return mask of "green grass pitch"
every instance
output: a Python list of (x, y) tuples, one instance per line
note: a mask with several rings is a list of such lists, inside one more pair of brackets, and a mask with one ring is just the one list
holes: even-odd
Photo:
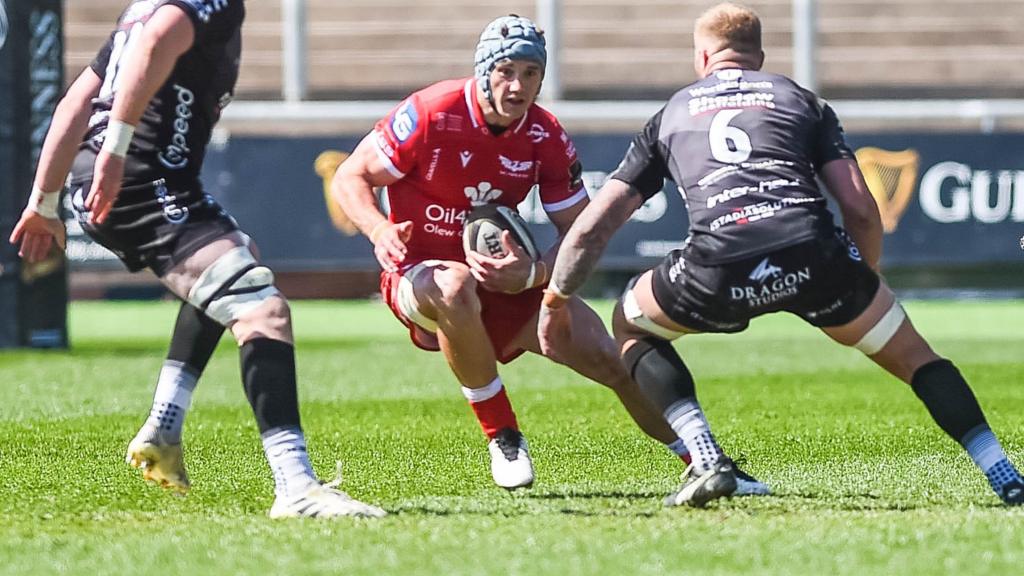
[[(538, 357), (525, 357), (502, 370), (532, 449), (538, 478), (533, 490), (510, 495), (490, 484), (484, 439), (441, 356), (416, 350), (382, 304), (297, 301), (294, 305), (302, 411), (314, 465), (327, 478), (339, 458), (345, 462), (345, 490), (392, 512), (383, 521), (271, 521), (272, 484), (239, 380), (235, 346), (225, 337), (195, 396), (184, 435), (194, 490), (184, 499), (145, 485), (123, 461), (124, 447), (144, 418), (176, 310), (172, 303), (74, 303), (70, 312), (74, 348), (67, 352), (0, 352), (0, 574), (493, 574), (1009, 574), (1024, 566), (1024, 510), (1002, 508), (966, 455), (933, 424), (911, 391), (852, 350), (842, 348), (793, 317), (763, 317), (741, 336), (690, 336), (677, 343), (695, 375), (703, 404), (724, 448), (775, 489), (774, 497), (725, 500), (704, 510), (666, 509), (659, 504), (682, 470), (679, 461), (636, 429), (608, 391)], [(908, 303), (908, 312), (939, 353), (952, 358), (966, 374), (1010, 456), (1024, 465), (1024, 304), (1015, 302)]]

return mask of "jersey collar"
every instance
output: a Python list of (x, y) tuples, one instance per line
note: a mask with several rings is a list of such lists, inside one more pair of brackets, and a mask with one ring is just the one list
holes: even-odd
[[(464, 98), (473, 127), (480, 132), (493, 136), (486, 124), (483, 112), (475, 96), (475, 79), (473, 78), (467, 80), (464, 86)], [(508, 137), (512, 134), (519, 134), (531, 113), (534, 105), (531, 105), (521, 119), (514, 127), (506, 130), (496, 137)]]

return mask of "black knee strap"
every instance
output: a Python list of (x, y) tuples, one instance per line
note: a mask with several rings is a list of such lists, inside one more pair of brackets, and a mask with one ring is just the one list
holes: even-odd
[(967, 434), (973, 429), (986, 423), (984, 415), (973, 392), (959, 371), (949, 360), (939, 359), (920, 367), (912, 377), (911, 386), (917, 396), (921, 399), (937, 424), (953, 439), (962, 444)]
[(637, 340), (623, 355), (624, 365), (645, 395), (662, 411), (681, 399), (695, 397), (695, 384), (691, 373), (670, 342), (659, 338), (646, 337)]

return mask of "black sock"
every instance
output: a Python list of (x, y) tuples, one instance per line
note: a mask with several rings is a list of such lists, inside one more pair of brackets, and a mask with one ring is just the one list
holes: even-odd
[(294, 349), (293, 345), (281, 341), (268, 338), (254, 338), (240, 347), (240, 358), (243, 383), (247, 397), (251, 405), (261, 434), (274, 428), (300, 426), (297, 391)]
[(166, 360), (181, 362), (197, 376), (202, 373), (216, 348), (220, 338), (224, 331), (224, 327), (190, 304), (183, 302), (179, 310)]
[(670, 342), (665, 340), (654, 338), (644, 338), (639, 340), (622, 355), (625, 366), (644, 394), (663, 412), (670, 406), (680, 400), (696, 397), (694, 380), (689, 370)]
[(978, 426), (987, 425), (985, 418), (974, 394), (958, 370), (949, 360), (941, 359), (927, 364), (919, 368), (912, 377), (911, 387), (924, 404), (937, 424), (951, 437), (959, 443), (963, 444), (966, 435)]

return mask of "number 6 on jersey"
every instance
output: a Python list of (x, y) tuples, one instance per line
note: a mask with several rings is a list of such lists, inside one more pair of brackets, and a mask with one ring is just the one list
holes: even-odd
[(752, 146), (748, 134), (738, 127), (728, 125), (732, 120), (744, 111), (743, 110), (729, 109), (716, 113), (711, 123), (708, 135), (711, 152), (714, 159), (724, 163), (733, 164), (746, 161), (752, 152)]

